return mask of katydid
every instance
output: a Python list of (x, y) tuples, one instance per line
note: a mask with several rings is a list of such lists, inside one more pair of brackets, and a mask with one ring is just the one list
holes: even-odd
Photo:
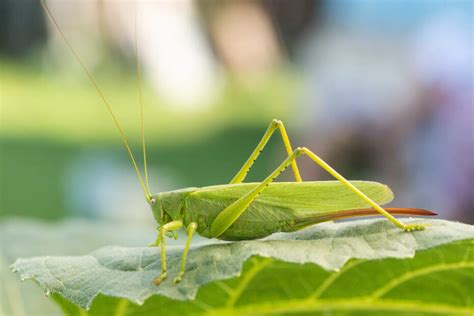
[[(103, 93), (61, 30), (44, 1), (40, 0), (44, 10), (93, 85), (108, 110), (131, 160), (147, 201), (159, 226), (157, 239), (151, 246), (161, 246), (161, 274), (154, 279), (155, 284), (160, 284), (167, 276), (165, 237), (175, 237), (177, 229), (186, 228), (187, 240), (181, 261), (180, 273), (174, 278), (174, 283), (180, 282), (185, 272), (186, 259), (194, 232), (206, 238), (216, 238), (224, 240), (245, 240), (262, 238), (277, 232), (292, 232), (321, 222), (360, 216), (381, 215), (385, 217), (395, 225), (405, 231), (422, 230), (427, 225), (419, 224), (405, 225), (392, 215), (436, 215), (433, 211), (411, 208), (384, 208), (380, 206), (393, 200), (393, 194), (387, 186), (376, 182), (360, 181), (348, 181), (312, 151), (304, 147), (293, 148), (283, 123), (279, 120), (272, 121), (258, 144), (242, 167), (228, 184), (196, 188), (186, 188), (174, 191), (151, 194), (148, 178), (143, 119), (143, 107), (140, 99), (142, 143), (144, 168), (144, 179), (142, 176), (123, 130)], [(269, 174), (262, 182), (244, 183), (247, 174), (271, 137), (276, 131), (280, 133), (287, 156), (274, 171)], [(303, 181), (299, 171), (296, 159), (304, 154), (338, 181)], [(292, 182), (274, 182), (283, 171), (290, 165), (296, 181)], [(137, 60), (137, 77), (140, 81), (139, 64)]]

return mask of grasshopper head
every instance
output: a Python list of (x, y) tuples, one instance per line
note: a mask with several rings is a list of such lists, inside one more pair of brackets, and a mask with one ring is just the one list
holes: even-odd
[(164, 210), (163, 205), (162, 197), (161, 194), (157, 194), (159, 195), (154, 195), (150, 200), (149, 204), (152, 210), (153, 215), (155, 219), (159, 224), (160, 226), (165, 224), (170, 221), (169, 216)]
[(171, 221), (178, 220), (182, 220), (184, 216), (184, 210), (185, 200), (187, 196), (195, 190), (195, 188), (185, 188), (187, 189), (175, 190), (177, 191), (164, 192), (153, 195), (150, 200), (150, 205), (152, 209), (153, 214), (157, 222), (161, 225), (165, 224)]

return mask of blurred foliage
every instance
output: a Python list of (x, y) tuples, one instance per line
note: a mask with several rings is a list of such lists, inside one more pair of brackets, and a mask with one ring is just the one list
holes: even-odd
[[(2, 84), (2, 123), (0, 127), (0, 135), (2, 184), (0, 188), (0, 213), (40, 217), (50, 219), (67, 216), (69, 211), (64, 198), (64, 185), (67, 168), (77, 155), (95, 151), (105, 152), (116, 157), (125, 168), (131, 167), (111, 119), (92, 86), (81, 72), (74, 71), (53, 73), (43, 72), (39, 64), (25, 65), (11, 64), (3, 59), (1, 66), (0, 80)], [(179, 110), (179, 105), (164, 104), (148, 87), (144, 87), (146, 137), (151, 170), (156, 167), (172, 169), (183, 175), (183, 186), (199, 186), (223, 183), (233, 176), (258, 141), (270, 120), (276, 117), (285, 119), (291, 116), (288, 104), (292, 103), (297, 85), (296, 77), (283, 72), (267, 78), (260, 78), (251, 83), (229, 78), (215, 104), (207, 104), (195, 110)], [(107, 70), (101, 68), (95, 76), (104, 93), (109, 99), (138, 157), (140, 157), (140, 128), (137, 86), (134, 73), (130, 73), (118, 67), (108, 66)], [(251, 177), (263, 177), (271, 168), (263, 167), (255, 170)], [(269, 166), (273, 160), (272, 154), (263, 156), (260, 165)], [(271, 143), (268, 152), (279, 145), (278, 140)]]
[[(0, 77), (2, 84), (2, 124), (0, 128), (2, 138), (48, 139), (56, 142), (99, 143), (119, 143), (120, 140), (107, 112), (95, 90), (84, 74), (73, 69), (64, 73), (54, 73), (10, 63), (4, 60), (0, 64), (2, 70)], [(147, 138), (150, 143), (191, 143), (233, 127), (261, 127), (275, 117), (288, 118), (293, 97), (295, 96), (296, 78), (288, 72), (282, 72), (263, 78), (258, 78), (250, 82), (228, 77), (219, 95), (213, 104), (205, 104), (191, 111), (174, 104), (166, 104), (155, 95), (148, 87), (144, 87), (144, 96), (145, 122)], [(94, 75), (99, 85), (111, 104), (132, 143), (140, 142), (140, 126), (136, 74), (112, 66), (101, 74)]]

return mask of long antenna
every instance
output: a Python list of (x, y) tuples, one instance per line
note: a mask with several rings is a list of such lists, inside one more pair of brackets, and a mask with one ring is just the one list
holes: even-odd
[(146, 189), (150, 197), (151, 195), (148, 176), (147, 160), (146, 147), (144, 125), (144, 118), (143, 101), (143, 97), (141, 80), (140, 59), (138, 37), (138, 31), (137, 14), (138, 16), (137, 3), (135, 6), (135, 37), (136, 59), (136, 71), (139, 100), (140, 109), (141, 131), (142, 147), (143, 155), (144, 171), (145, 177)]
[(68, 47), (70, 51), (78, 62), (85, 73), (95, 88), (98, 94), (102, 100), (111, 116), (113, 121), (117, 128), (120, 134), (123, 143), (131, 159), (134, 168), (141, 186), (146, 198), (147, 202), (150, 202), (151, 198), (150, 194), (147, 191), (142, 178), (134, 157), (131, 150), (124, 132), (115, 115), (110, 105), (104, 95), (101, 91), (98, 85), (84, 64), (75, 50), (69, 42), (56, 21), (53, 16), (49, 9), (44, 0), (39, 0), (44, 10), (65, 42)]

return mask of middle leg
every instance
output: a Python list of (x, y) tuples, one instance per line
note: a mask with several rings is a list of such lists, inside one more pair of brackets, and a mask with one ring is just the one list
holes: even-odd
[(181, 260), (181, 264), (180, 271), (177, 276), (176, 278), (175, 276), (174, 282), (175, 284), (180, 282), (185, 272), (185, 268), (186, 264), (188, 251), (189, 251), (191, 242), (193, 235), (197, 228), (197, 224), (193, 222), (188, 225), (187, 230), (187, 236), (188, 236), (185, 248)]

